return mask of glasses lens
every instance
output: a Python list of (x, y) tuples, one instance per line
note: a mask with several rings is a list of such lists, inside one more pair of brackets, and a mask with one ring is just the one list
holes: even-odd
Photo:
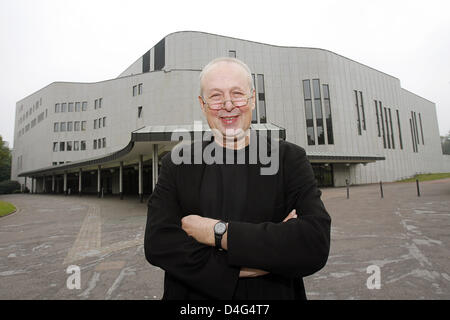
[(223, 104), (223, 102), (211, 102), (209, 105), (211, 109), (216, 110), (220, 110), (222, 108)]
[(247, 99), (243, 98), (239, 98), (241, 99), (236, 99), (232, 101), (234, 106), (237, 107), (242, 107), (247, 105)]

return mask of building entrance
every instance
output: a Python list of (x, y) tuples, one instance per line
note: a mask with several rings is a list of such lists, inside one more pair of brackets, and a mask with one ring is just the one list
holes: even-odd
[(321, 163), (311, 163), (314, 173), (316, 179), (318, 184), (318, 187), (332, 187), (334, 186), (333, 165), (331, 164), (325, 165), (327, 164)]

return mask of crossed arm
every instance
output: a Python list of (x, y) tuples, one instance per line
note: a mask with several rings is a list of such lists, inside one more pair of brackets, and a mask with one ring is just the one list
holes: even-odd
[[(213, 230), (214, 226), (220, 220), (204, 217), (197, 215), (189, 215), (181, 218), (181, 227), (188, 235), (192, 237), (200, 243), (210, 246), (215, 246), (215, 239)], [(264, 275), (270, 273), (263, 270), (245, 267), (241, 267), (239, 274), (239, 277), (256, 277)], [(221, 245), (224, 250), (228, 250), (228, 232), (225, 232), (222, 238)], [(296, 210), (294, 208), (283, 221), (284, 222), (288, 221), (288, 220), (297, 218)]]

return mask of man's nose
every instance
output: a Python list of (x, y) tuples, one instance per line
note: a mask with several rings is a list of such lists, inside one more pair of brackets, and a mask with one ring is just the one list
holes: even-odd
[(231, 100), (225, 100), (224, 103), (224, 109), (228, 111), (230, 111), (234, 109), (234, 105), (232, 104)]

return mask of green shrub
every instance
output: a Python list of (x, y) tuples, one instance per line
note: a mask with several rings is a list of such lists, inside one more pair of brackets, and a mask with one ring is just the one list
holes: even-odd
[(20, 190), (20, 183), (16, 181), (7, 180), (5, 181), (0, 182), (0, 194), (8, 194), (12, 193), (17, 190)]

